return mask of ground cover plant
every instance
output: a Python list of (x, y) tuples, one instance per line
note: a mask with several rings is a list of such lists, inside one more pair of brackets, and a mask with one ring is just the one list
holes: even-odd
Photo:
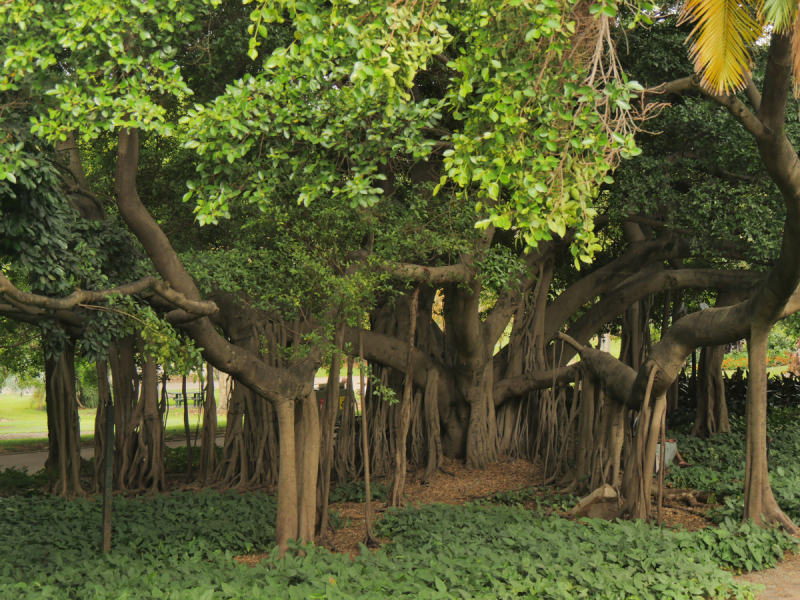
[[(365, 549), (355, 559), (308, 546), (304, 557), (290, 552), (281, 560), (274, 545), (275, 498), (264, 493), (180, 493), (152, 498), (115, 499), (113, 552), (107, 556), (99, 555), (100, 503), (86, 500), (69, 501), (56, 497), (0, 499), (0, 598), (250, 598), (373, 598), (380, 597), (449, 598), (507, 598), (534, 595), (539, 598), (696, 598), (752, 598), (748, 587), (735, 583), (727, 569), (760, 569), (772, 565), (793, 542), (778, 530), (733, 526), (690, 533), (650, 527), (642, 522), (610, 523), (594, 520), (576, 522), (510, 506), (479, 502), (463, 506), (435, 505), (389, 511), (380, 523), (379, 534), (395, 540), (373, 554)], [(253, 568), (234, 562), (233, 555), (273, 550), (269, 558)]]
[[(349, 483), (341, 483), (331, 488), (329, 499), (330, 504), (344, 502), (365, 502), (366, 496), (365, 481), (356, 481)], [(386, 501), (387, 489), (385, 484), (381, 482), (372, 482), (370, 488), (370, 496), (372, 500)]]
[[(713, 516), (715, 521), (720, 522), (726, 518), (741, 519), (744, 508), (744, 492), (746, 448), (744, 442), (745, 420), (735, 413), (730, 415), (731, 432), (716, 435), (710, 438), (699, 438), (675, 431), (669, 434), (677, 440), (681, 454), (692, 466), (682, 469), (672, 468), (667, 472), (666, 480), (675, 487), (690, 488), (712, 492), (722, 507), (715, 510)], [(767, 428), (769, 443), (769, 478), (778, 504), (787, 515), (794, 520), (800, 519), (800, 438), (796, 435), (800, 424), (800, 408), (790, 406), (785, 408), (773, 407), (768, 415)]]

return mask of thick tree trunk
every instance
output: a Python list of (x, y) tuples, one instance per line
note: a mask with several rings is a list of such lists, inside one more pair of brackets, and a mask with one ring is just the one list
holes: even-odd
[(52, 483), (52, 469), (58, 469), (58, 479), (51, 486), (51, 492), (65, 497), (72, 496), (84, 496), (85, 492), (80, 479), (80, 428), (75, 387), (74, 348), (72, 342), (67, 342), (63, 351), (57, 359), (46, 359), (45, 364), (46, 401), (48, 410), (49, 441), (48, 474)]
[(109, 359), (112, 378), (113, 400), (115, 408), (114, 418), (116, 435), (115, 440), (114, 465), (115, 485), (118, 489), (122, 487), (120, 478), (124, 456), (126, 436), (137, 399), (139, 388), (139, 377), (137, 373), (134, 352), (134, 336), (127, 336), (117, 340), (110, 348)]
[(288, 542), (292, 539), (298, 539), (298, 494), (295, 434), (295, 416), (294, 402), (288, 400), (275, 405), (279, 427), (280, 450), (278, 488), (278, 500), (276, 522), (276, 540), (279, 547), (279, 553), (282, 557), (288, 548)]
[(714, 346), (712, 347), (703, 347), (701, 351), (697, 379), (697, 406), (695, 420), (691, 435), (699, 437), (710, 437), (716, 434), (730, 432), (722, 368), (725, 346)]
[(469, 425), (467, 439), (466, 463), (468, 468), (477, 468), (484, 469), (497, 460), (497, 435), (494, 402), (492, 395), (492, 383), (493, 365), (488, 361), (481, 371), (477, 371), (472, 373), (469, 381), (464, 381), (467, 377), (458, 377), (463, 383), (461, 389), (470, 407)]
[(796, 533), (798, 529), (779, 507), (774, 497), (770, 484), (768, 474), (766, 425), (767, 427), (767, 373), (766, 369), (769, 328), (758, 329), (754, 328), (748, 340), (748, 381), (746, 401), (746, 459), (744, 520), (752, 519), (757, 525), (780, 524), (791, 533)]
[(141, 394), (127, 427), (123, 449), (124, 454), (120, 476), (121, 488), (133, 491), (146, 491), (150, 493), (165, 491), (164, 466), (164, 430), (158, 407), (158, 382), (157, 365), (145, 350), (144, 342), (140, 339), (140, 350), (142, 357), (142, 377)]
[(318, 474), (320, 451), (319, 410), (316, 400), (316, 396), (313, 392), (302, 400), (295, 403), (295, 429), (297, 484), (298, 541), (305, 543), (314, 543), (316, 513), (316, 487)]
[(642, 405), (639, 411), (637, 427), (632, 450), (627, 461), (621, 491), (625, 501), (620, 513), (632, 519), (649, 519), (651, 510), (651, 496), (656, 450), (661, 427), (662, 417), (666, 407), (666, 397), (663, 393), (653, 400), (653, 384), (658, 371), (657, 365), (648, 363), (645, 367), (650, 373), (647, 387)]

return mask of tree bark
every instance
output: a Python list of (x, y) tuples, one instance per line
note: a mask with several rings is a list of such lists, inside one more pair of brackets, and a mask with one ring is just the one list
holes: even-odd
[(428, 449), (427, 466), (421, 480), (421, 484), (428, 484), (432, 475), (438, 472), (442, 465), (443, 453), (441, 438), (441, 428), (439, 416), (438, 395), (438, 370), (434, 369), (428, 372), (424, 396), (425, 419), (427, 426), (427, 433)]
[[(328, 510), (330, 487), (331, 471), (334, 447), (334, 433), (339, 401), (339, 375), (341, 367), (341, 354), (337, 351), (332, 356), (327, 386), (325, 392), (325, 399), (322, 405), (321, 424), (320, 457), (319, 473), (317, 485), (317, 502), (316, 525), (317, 540), (320, 545), (329, 545), (328, 534)], [(343, 343), (343, 328), (337, 332), (335, 343), (337, 349), (341, 350)]]
[(276, 536), (280, 556), (284, 555), (288, 547), (289, 539), (298, 539), (298, 509), (297, 466), (296, 462), (294, 402), (286, 401), (275, 405), (279, 425), (280, 449), (278, 489), (278, 501), (276, 521)]
[(58, 468), (58, 478), (51, 488), (52, 492), (65, 497), (72, 496), (85, 496), (85, 491), (80, 480), (80, 428), (75, 388), (74, 345), (68, 340), (63, 351), (57, 359), (46, 359), (45, 364), (46, 401), (48, 406), (49, 444), (48, 475), (53, 469)]
[(185, 437), (186, 441), (187, 457), (187, 483), (192, 480), (193, 470), (193, 447), (191, 437), (191, 430), (189, 418), (188, 405), (187, 382), (187, 377), (184, 375), (182, 379), (183, 416)]
[(319, 409), (316, 399), (316, 395), (312, 393), (307, 396), (300, 402), (295, 402), (295, 439), (296, 447), (295, 451), (298, 477), (297, 486), (298, 541), (302, 543), (314, 543), (316, 508), (316, 487), (318, 475), (320, 452)]
[(697, 403), (696, 416), (691, 435), (699, 437), (710, 437), (716, 434), (730, 432), (722, 369), (725, 347), (721, 346), (703, 347), (701, 351), (697, 376)]
[(206, 388), (206, 395), (203, 407), (203, 428), (201, 442), (201, 449), (198, 482), (203, 486), (214, 474), (217, 466), (216, 445), (217, 418), (216, 409), (216, 403), (214, 391), (214, 370), (210, 363), (207, 363)]
[(407, 338), (407, 359), (405, 373), (405, 379), (400, 418), (397, 445), (395, 455), (395, 473), (386, 506), (400, 507), (405, 505), (404, 497), (407, 463), (406, 444), (408, 433), (413, 390), (413, 350), (415, 342), (419, 293), (419, 287), (417, 287), (411, 297)]
[(767, 424), (767, 372), (766, 368), (769, 328), (753, 330), (748, 340), (748, 380), (746, 400), (746, 456), (744, 520), (752, 519), (757, 525), (780, 524), (791, 533), (796, 533), (798, 529), (779, 507), (774, 497), (768, 477), (767, 444), (766, 428)]
[(106, 445), (109, 441), (106, 437), (107, 426), (106, 421), (107, 406), (111, 403), (111, 393), (108, 380), (108, 370), (106, 361), (97, 361), (96, 366), (98, 381), (98, 404), (95, 422), (94, 472), (93, 473), (93, 490), (95, 494), (104, 491), (105, 475)]

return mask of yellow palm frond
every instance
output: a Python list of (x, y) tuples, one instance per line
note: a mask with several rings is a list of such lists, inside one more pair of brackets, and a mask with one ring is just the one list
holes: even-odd
[(758, 9), (759, 18), (764, 22), (772, 23), (776, 33), (781, 33), (787, 31), (793, 27), (797, 10), (797, 0), (759, 0)]
[(762, 25), (756, 20), (751, 6), (736, 0), (687, 0), (681, 11), (681, 22), (692, 22), (697, 23), (690, 35), (690, 54), (697, 72), (701, 74), (703, 86), (710, 91), (719, 94), (728, 93), (741, 89), (745, 83), (744, 75), (748, 72), (752, 63), (750, 48), (763, 32)]
[(792, 51), (793, 83), (793, 89), (795, 98), (800, 97), (800, 11), (795, 16), (794, 22), (793, 45)]

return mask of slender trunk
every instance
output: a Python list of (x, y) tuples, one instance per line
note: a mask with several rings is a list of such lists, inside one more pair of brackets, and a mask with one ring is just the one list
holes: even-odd
[(288, 548), (289, 540), (298, 538), (297, 470), (295, 453), (294, 416), (294, 402), (288, 400), (274, 405), (278, 417), (280, 446), (277, 513), (276, 520), (276, 538), (279, 549), (279, 556), (283, 556)]
[(105, 429), (105, 438), (106, 442), (105, 446), (103, 490), (102, 525), (102, 537), (101, 550), (105, 553), (109, 553), (111, 549), (112, 535), (112, 529), (111, 525), (112, 515), (113, 460), (114, 446), (113, 442), (114, 436), (114, 417), (115, 407), (110, 401), (109, 396), (105, 412), (106, 416)]
[(367, 395), (365, 385), (366, 380), (365, 373), (367, 366), (364, 360), (363, 343), (363, 337), (359, 322), (359, 359), (360, 381), (360, 390), (362, 394), (361, 405), (362, 461), (363, 462), (365, 478), (365, 523), (366, 531), (364, 544), (370, 547), (378, 547), (381, 543), (373, 536), (372, 527), (371, 491), (370, 470), (370, 464), (367, 403)]
[(420, 483), (428, 484), (432, 475), (440, 469), (442, 463), (443, 453), (441, 437), (441, 427), (439, 417), (438, 395), (439, 373), (438, 368), (428, 369), (424, 398), (425, 419), (427, 424), (428, 454), (427, 466)]
[(331, 473), (334, 445), (334, 434), (339, 398), (339, 375), (341, 364), (341, 356), (340, 352), (343, 342), (343, 328), (337, 334), (335, 343), (337, 350), (332, 356), (327, 386), (325, 392), (325, 399), (322, 405), (321, 423), (320, 462), (318, 474), (317, 491), (316, 537), (320, 545), (328, 545), (328, 528), (329, 524), (328, 513)]
[(204, 485), (213, 475), (216, 469), (216, 436), (217, 426), (216, 403), (214, 391), (214, 370), (210, 363), (207, 363), (207, 380), (205, 401), (203, 407), (203, 432), (201, 444), (201, 451), (198, 480), (201, 485)]
[(191, 481), (193, 468), (193, 449), (191, 441), (191, 432), (188, 409), (187, 378), (184, 374), (182, 378), (183, 417), (187, 452), (187, 483)]
[(387, 500), (387, 506), (401, 507), (405, 505), (404, 496), (407, 462), (406, 449), (413, 390), (413, 353), (416, 329), (419, 288), (416, 288), (412, 295), (410, 304), (407, 346), (407, 356), (404, 387), (398, 432), (398, 438), (395, 456), (395, 472), (391, 491)]
[[(98, 404), (95, 422), (94, 472), (93, 473), (93, 491), (97, 493), (103, 491), (105, 471), (106, 446), (109, 441), (106, 436), (107, 408), (112, 402), (108, 378), (107, 362), (103, 361), (97, 361), (96, 366), (98, 381)], [(113, 415), (111, 419), (113, 429)]]

